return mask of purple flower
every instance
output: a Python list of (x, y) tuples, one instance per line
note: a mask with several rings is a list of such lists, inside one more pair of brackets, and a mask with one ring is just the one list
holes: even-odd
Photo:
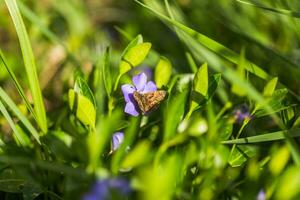
[(266, 194), (263, 189), (261, 189), (258, 194), (257, 196), (257, 200), (266, 200)]
[(142, 65), (134, 68), (130, 71), (130, 75), (134, 76), (134, 75), (142, 73), (145, 73), (147, 77), (148, 80), (154, 80), (152, 79), (153, 77), (153, 73), (151, 68), (146, 65)]
[(88, 193), (83, 196), (83, 200), (108, 200), (115, 199), (119, 196), (119, 199), (124, 199), (124, 196), (129, 195), (131, 192), (131, 188), (128, 181), (125, 180), (121, 178), (115, 178), (111, 179), (107, 179), (99, 180), (94, 184), (92, 188)]
[(142, 73), (137, 75), (132, 78), (132, 81), (134, 85), (126, 84), (122, 85), (122, 90), (126, 104), (125, 107), (124, 112), (129, 114), (133, 116), (138, 116), (139, 114), (139, 110), (136, 101), (134, 100), (133, 93), (135, 92), (144, 93), (153, 92), (157, 90), (157, 88), (154, 82), (151, 81), (147, 82), (147, 77), (145, 73)]
[(114, 152), (115, 151), (119, 148), (122, 143), (124, 139), (124, 133), (122, 132), (117, 132), (113, 134), (112, 139), (112, 147), (111, 152)]
[(235, 109), (234, 114), (234, 118), (236, 122), (241, 123), (246, 119), (248, 119), (248, 120), (252, 118), (251, 113), (250, 115), (249, 109), (247, 105), (244, 104)]

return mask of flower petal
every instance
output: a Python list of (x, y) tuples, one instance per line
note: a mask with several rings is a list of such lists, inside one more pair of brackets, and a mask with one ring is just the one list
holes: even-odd
[(109, 185), (108, 180), (100, 180), (96, 182), (88, 193), (83, 196), (83, 200), (91, 200), (106, 199), (108, 197), (109, 193), (109, 188), (110, 190), (108, 183)]
[(124, 112), (133, 116), (138, 116), (139, 114), (139, 113), (136, 108), (133, 102), (129, 101), (130, 102), (127, 102), (125, 107)]
[(120, 194), (125, 195), (129, 194), (131, 192), (131, 188), (129, 182), (127, 180), (120, 178), (114, 178), (116, 179), (111, 179), (109, 185), (112, 188), (117, 190)]
[(124, 133), (122, 132), (115, 132), (117, 133), (113, 134), (112, 139), (112, 151), (116, 151), (122, 143), (124, 139)]
[(123, 84), (121, 88), (124, 96), (125, 101), (128, 102), (132, 100), (132, 97), (131, 96), (134, 91), (136, 91), (136, 88), (133, 86), (129, 84), (125, 84), (124, 86)]
[(143, 91), (141, 92), (145, 93), (149, 92), (153, 92), (157, 90), (157, 87), (154, 82), (150, 81), (145, 85), (145, 86)]
[(147, 81), (147, 77), (145, 73), (140, 73), (142, 74), (137, 74), (139, 75), (134, 76), (132, 80), (134, 84), (138, 91), (143, 91)]

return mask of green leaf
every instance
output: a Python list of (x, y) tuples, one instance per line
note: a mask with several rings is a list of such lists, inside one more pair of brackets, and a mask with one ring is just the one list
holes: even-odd
[(233, 124), (229, 118), (222, 118), (218, 123), (218, 130), (217, 134), (219, 139), (222, 140), (227, 140), (232, 134), (233, 128)]
[(75, 81), (74, 90), (77, 93), (81, 95), (82, 95), (90, 100), (93, 104), (96, 109), (96, 102), (92, 91), (85, 80), (82, 77), (78, 76), (77, 76)]
[(209, 78), (209, 82), (208, 95), (207, 100), (209, 100), (215, 93), (220, 83), (221, 79), (221, 74), (219, 73), (217, 74), (215, 74)]
[(258, 118), (273, 114), (278, 112), (283, 111), (290, 109), (291, 109), (296, 106), (297, 106), (297, 104), (293, 104), (289, 106), (284, 106), (283, 104), (279, 104), (281, 105), (274, 107), (273, 111), (271, 113), (266, 111), (265, 109), (258, 110), (254, 115), (255, 115), (255, 118)]
[(139, 35), (131, 41), (127, 46), (123, 52), (121, 56), (121, 59), (119, 69), (119, 75), (118, 79), (119, 79), (121, 75), (122, 75), (131, 69), (134, 66), (131, 63), (126, 60), (126, 61), (123, 60), (126, 55), (129, 51), (130, 50), (134, 47), (138, 45), (143, 43), (143, 40), (142, 35)]
[(164, 112), (164, 142), (172, 138), (176, 133), (177, 127), (179, 123), (183, 116), (184, 112), (185, 105), (187, 97), (187, 92), (185, 91), (183, 92), (178, 94), (170, 97), (170, 101), (165, 111)]
[[(105, 150), (105, 149), (109, 144), (111, 140), (113, 134), (119, 126), (121, 118), (121, 111), (116, 109), (110, 114), (111, 115), (105, 116), (102, 115), (98, 121), (96, 126), (96, 130), (92, 130), (89, 134), (87, 139), (87, 143), (89, 155), (89, 160), (88, 171), (91, 172), (95, 172), (101, 164), (102, 159), (99, 159)], [(119, 148), (118, 151), (120, 150)]]
[(44, 134), (47, 132), (47, 122), (44, 104), (43, 102), (42, 95), (39, 83), (34, 57), (27, 32), (25, 26), (18, 8), (16, 0), (5, 0), (7, 6), (13, 21), (19, 40), (21, 48), (26, 72), (30, 90), (32, 95), (35, 113), (36, 114), (37, 122)]
[(296, 120), (295, 118), (295, 122), (293, 124), (293, 128), (299, 127), (300, 125), (300, 115)]
[(192, 89), (191, 93), (190, 108), (190, 112), (194, 111), (194, 110), (206, 100), (208, 93), (208, 86), (209, 82), (208, 77), (208, 70), (207, 63), (204, 63), (197, 71), (194, 77)]
[(83, 124), (92, 127), (90, 128), (95, 128), (96, 114), (95, 108), (92, 102), (86, 97), (76, 92), (72, 89), (70, 89), (69, 92), (69, 103), (70, 109), (74, 112), (76, 116)]
[(224, 141), (221, 143), (226, 144), (247, 144), (263, 142), (267, 142), (272, 141), (281, 140), (285, 139), (285, 132), (291, 137), (299, 137), (300, 135), (300, 128), (294, 128), (292, 129), (286, 130), (269, 133), (262, 134), (258, 134), (255, 136), (253, 136), (242, 138), (231, 140)]
[(139, 44), (143, 43), (143, 39), (142, 34), (141, 36), (140, 34), (136, 36), (127, 46), (124, 50), (121, 56), (121, 58), (124, 57), (124, 56), (130, 49)]
[(155, 72), (154, 77), (156, 85), (160, 88), (168, 83), (170, 79), (172, 72), (172, 65), (170, 61), (166, 58), (165, 57), (161, 57), (155, 69)]
[(151, 43), (145, 42), (147, 43), (142, 43), (135, 46), (129, 49), (124, 55), (121, 59), (120, 68), (120, 74), (123, 74), (130, 70), (131, 68), (135, 67), (141, 63), (145, 58), (150, 50), (151, 46)]
[(150, 159), (149, 154), (150, 149), (150, 145), (151, 145), (149, 141), (140, 141), (135, 148), (130, 151), (130, 153), (126, 156), (121, 165), (121, 167), (125, 169), (130, 168), (134, 168), (144, 163)]
[(276, 77), (272, 79), (271, 79), (266, 85), (263, 91), (263, 96), (268, 97), (272, 96), (275, 90), (278, 80), (278, 78)]
[(272, 108), (272, 110), (270, 111), (262, 107), (262, 104), (258, 103), (257, 103), (253, 112), (256, 114), (253, 114), (257, 117), (265, 116), (265, 115), (274, 113), (276, 111), (281, 110), (286, 107), (283, 103), (283, 101), (285, 98), (288, 92), (288, 90), (286, 89), (279, 89), (274, 91), (271, 97), (267, 98), (267, 102), (270, 108)]
[(288, 128), (292, 126), (294, 118), (295, 118), (295, 108), (291, 106), (281, 111), (281, 116), (282, 120), (286, 127), (288, 127)]
[(207, 97), (208, 91), (208, 68), (207, 63), (204, 63), (198, 70), (195, 75), (193, 83), (193, 91), (199, 93), (205, 97)]
[(233, 150), (230, 154), (228, 161), (229, 164), (233, 167), (238, 167), (245, 163), (248, 159), (254, 156), (256, 152), (256, 148), (252, 146), (236, 146), (236, 148), (233, 148)]
[(204, 103), (208, 102), (208, 100), (212, 98), (216, 91), (221, 80), (221, 74), (214, 74), (214, 75), (209, 77), (209, 84), (208, 91), (206, 99), (201, 95), (198, 94), (200, 93), (195, 93), (195, 92), (191, 94), (191, 97), (192, 101), (190, 101), (190, 104), (189, 111), (186, 117), (188, 119), (194, 111), (198, 109), (200, 105), (204, 104)]
[(128, 62), (123, 60), (123, 59), (128, 52), (129, 50), (138, 45), (143, 43), (143, 39), (142, 35), (139, 35), (133, 39), (127, 46), (124, 50), (121, 56), (121, 58), (119, 68), (119, 73), (114, 86), (114, 90), (115, 92), (118, 86), (119, 81), (123, 74), (130, 70), (133, 67), (130, 62), (129, 64)]

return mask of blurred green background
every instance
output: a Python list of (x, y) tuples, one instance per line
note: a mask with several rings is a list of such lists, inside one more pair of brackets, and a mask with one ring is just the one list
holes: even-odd
[[(142, 65), (154, 69), (161, 55), (167, 57), (172, 64), (173, 76), (177, 75), (187, 77), (196, 72), (198, 67), (194, 68), (190, 61), (194, 59), (197, 67), (207, 62), (209, 67), (209, 75), (220, 73), (222, 78), (215, 96), (192, 115), (187, 128), (182, 129), (190, 135), (183, 138), (177, 137), (184, 120), (182, 116), (174, 119), (169, 116), (189, 112), (184, 107), (187, 103), (187, 93), (193, 86), (175, 80), (178, 91), (171, 93), (167, 105), (163, 105), (163, 112), (152, 115), (139, 132), (128, 128), (137, 139), (131, 139), (134, 147), (143, 153), (133, 156), (134, 160), (149, 155), (149, 159), (143, 159), (136, 169), (122, 175), (130, 180), (136, 191), (130, 198), (140, 199), (258, 199), (259, 191), (265, 195), (264, 199), (296, 199), (300, 197), (299, 176), (299, 141), (288, 137), (283, 141), (233, 147), (220, 144), (222, 140), (233, 139), (244, 130), (243, 137), (295, 128), (299, 127), (300, 65), (300, 4), (298, 0), (275, 0), (253, 1), (223, 0), (179, 0), (169, 1), (174, 19), (212, 39), (204, 44), (163, 20), (133, 0), (17, 0), (29, 36), (35, 58), (41, 88), (47, 113), (49, 132), (57, 132), (44, 137), (45, 147), (24, 150), (12, 143), (11, 130), (4, 117), (0, 117), (0, 130), (4, 143), (0, 159), (2, 172), (11, 167), (20, 176), (30, 183), (39, 184), (61, 197), (45, 192), (37, 198), (43, 199), (64, 199), (79, 198), (85, 193), (96, 178), (113, 174), (121, 175), (114, 168), (114, 157), (101, 157), (98, 168), (91, 174), (87, 172), (88, 154), (91, 147), (86, 147), (87, 128), (75, 122), (68, 107), (68, 90), (74, 86), (74, 72), (81, 71), (93, 92), (97, 91), (91, 80), (94, 73), (94, 67), (108, 45), (111, 49), (110, 72), (114, 83), (118, 75), (120, 57), (124, 49), (138, 34), (142, 34), (144, 41), (152, 43), (152, 50)], [(278, 77), (277, 88), (289, 90), (288, 95), (282, 90), (272, 97), (272, 107), (284, 125), (278, 125), (270, 113), (264, 113), (241, 126), (230, 121), (236, 105), (247, 104), (254, 113), (256, 97), (247, 96), (230, 80), (230, 76), (223, 75), (223, 69), (228, 68), (239, 73), (238, 63), (234, 63), (225, 58), (228, 53), (225, 48), (212, 53), (215, 43), (210, 41), (217, 42), (252, 62), (263, 69), (270, 77), (264, 80), (256, 76), (256, 72), (241, 76), (264, 96), (263, 91), (271, 77)], [(7, 64), (15, 73), (27, 96), (31, 100), (20, 47), (14, 25), (4, 1), (0, 0), (0, 48), (6, 59)], [(121, 91), (114, 93), (115, 113), (108, 115), (98, 110), (99, 127), (108, 132), (116, 131), (131, 125), (137, 129), (141, 122), (117, 113), (123, 106)], [(0, 67), (0, 85), (19, 106), (24, 107), (7, 69)], [(35, 191), (40, 194), (40, 190), (25, 184), (29, 191), (17, 190), (1, 185), (1, 180), (5, 180), (6, 172), (0, 175), (0, 196), (6, 199), (21, 198), (13, 193), (31, 194)], [(143, 3), (168, 16), (165, 1), (144, 0)], [(49, 165), (45, 163), (33, 162), (32, 166), (24, 164), (32, 156), (38, 160), (57, 162), (63, 166)], [(203, 123), (208, 126), (207, 134), (198, 133), (198, 123)], [(121, 84), (130, 81), (131, 74), (126, 74), (121, 80)], [(43, 154), (49, 150), (50, 160), (43, 159)], [(54, 135), (61, 139), (65, 144), (53, 139)], [(67, 146), (69, 136), (73, 141), (72, 145)], [(46, 177), (33, 177), (40, 172)], [(65, 172), (78, 167), (81, 171), (74, 171)], [(107, 98), (102, 103), (109, 107)], [(14, 155), (20, 156), (14, 164)], [(157, 133), (170, 134), (170, 138)], [(122, 165), (130, 165), (132, 161), (128, 158), (128, 163)], [(55, 170), (55, 176), (47, 180)], [(37, 196), (25, 196), (31, 200)], [(120, 154), (121, 160), (127, 156)], [(19, 187), (18, 183), (10, 187)], [(169, 82), (168, 88), (173, 88)], [(106, 148), (110, 143), (108, 138)], [(294, 133), (298, 135), (298, 128)], [(237, 87), (238, 92), (232, 88)]]

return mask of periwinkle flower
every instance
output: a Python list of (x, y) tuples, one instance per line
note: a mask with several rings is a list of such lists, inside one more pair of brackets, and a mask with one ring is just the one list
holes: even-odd
[(123, 142), (124, 138), (124, 133), (122, 132), (117, 132), (113, 134), (112, 139), (112, 147), (111, 152), (113, 152), (117, 150)]
[(122, 90), (126, 104), (125, 107), (124, 112), (133, 116), (137, 116), (139, 115), (139, 111), (138, 106), (133, 96), (134, 91), (135, 92), (138, 92), (142, 94), (145, 93), (157, 91), (157, 87), (153, 81), (148, 81), (147, 83), (147, 77), (145, 73), (142, 73), (137, 75), (132, 78), (132, 81), (134, 85), (126, 84), (122, 85)]
[(234, 118), (236, 122), (241, 123), (245, 120), (247, 119), (248, 120), (252, 118), (251, 113), (250, 115), (249, 109), (247, 105), (244, 104), (235, 109), (234, 114)]
[(148, 80), (152, 80), (153, 76), (153, 72), (151, 68), (146, 65), (142, 65), (134, 68), (130, 71), (130, 75), (134, 76), (135, 75), (143, 73), (146, 75)]
[(96, 182), (88, 193), (84, 195), (83, 200), (109, 200), (116, 199), (116, 197), (119, 197), (119, 199), (124, 199), (124, 196), (128, 196), (131, 192), (132, 190), (128, 181), (124, 179), (120, 178), (115, 178), (111, 179), (105, 179), (96, 181)]
[(266, 200), (266, 194), (263, 189), (261, 189), (258, 194), (257, 196), (257, 200)]

